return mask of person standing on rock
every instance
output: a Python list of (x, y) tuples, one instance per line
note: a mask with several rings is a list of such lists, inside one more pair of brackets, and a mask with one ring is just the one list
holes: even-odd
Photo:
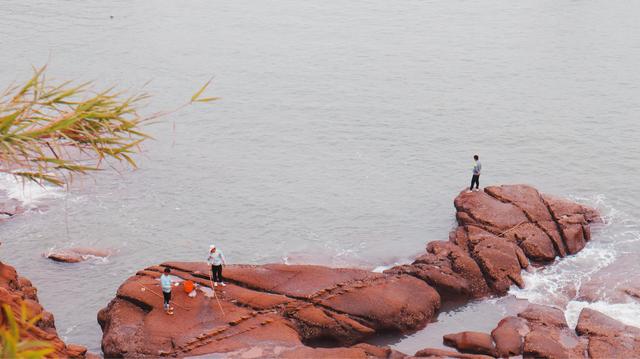
[(164, 308), (165, 312), (169, 315), (173, 315), (173, 307), (170, 306), (171, 296), (172, 285), (171, 280), (169, 275), (170, 273), (170, 268), (166, 267), (163, 273), (160, 278), (163, 296), (164, 302)]
[(476, 186), (476, 190), (479, 190), (479, 180), (481, 172), (482, 166), (478, 155), (474, 155), (474, 159), (475, 163), (473, 169), (473, 174), (471, 182), (470, 191), (474, 190), (473, 189), (474, 183)]
[(223, 286), (227, 285), (223, 282), (222, 271), (223, 265), (226, 265), (225, 259), (222, 251), (217, 250), (216, 245), (211, 245), (207, 261), (211, 266), (213, 285), (216, 286), (219, 284)]

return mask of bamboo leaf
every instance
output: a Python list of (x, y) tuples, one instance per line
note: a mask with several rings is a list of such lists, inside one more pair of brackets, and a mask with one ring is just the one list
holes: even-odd
[(206, 82), (191, 98), (191, 102), (193, 102), (197, 101), (200, 95), (204, 92), (211, 82), (213, 78), (212, 78)]

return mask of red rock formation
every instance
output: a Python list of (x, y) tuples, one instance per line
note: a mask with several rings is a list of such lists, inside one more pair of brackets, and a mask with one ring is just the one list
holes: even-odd
[[(515, 317), (505, 317), (491, 333), (495, 346), (494, 356), (503, 358), (521, 356), (525, 358), (590, 358), (594, 359), (631, 358), (640, 358), (640, 328), (629, 326), (589, 308), (582, 309), (575, 331), (568, 327), (562, 311), (556, 308), (538, 305), (531, 305)], [(490, 341), (484, 333), (464, 332), (457, 334), (443, 336), (444, 341), (464, 353), (488, 352)], [(466, 354), (439, 354), (430, 349), (420, 354), (438, 356), (459, 357)]]
[(488, 187), (482, 192), (463, 191), (455, 200), (456, 216), (459, 226), (449, 234), (449, 242), (436, 241), (430, 243), (426, 253), (411, 264), (391, 268), (387, 273), (403, 273), (412, 275), (425, 281), (436, 288), (443, 297), (476, 298), (485, 296), (491, 292), (502, 295), (506, 293), (511, 285), (524, 286), (520, 271), (528, 267), (530, 261), (541, 263), (553, 261), (557, 255), (561, 257), (578, 252), (590, 238), (589, 224), (599, 219), (597, 211), (576, 203), (541, 194), (535, 188), (525, 185), (506, 185), (497, 187)]
[(529, 333), (530, 329), (524, 319), (517, 317), (506, 317), (500, 321), (495, 329), (490, 333), (495, 343), (497, 357), (508, 357), (521, 355), (523, 351), (523, 338)]
[(151, 267), (130, 278), (118, 289), (117, 296), (98, 316), (103, 332), (102, 348), (105, 356), (176, 355), (180, 356), (232, 352), (251, 346), (271, 347), (276, 346), (293, 350), (300, 350), (309, 355), (311, 348), (304, 348), (303, 343), (325, 342), (346, 345), (352, 344), (376, 333), (388, 331), (406, 332), (415, 330), (425, 325), (439, 308), (440, 298), (437, 292), (422, 281), (407, 275), (385, 275), (354, 269), (334, 269), (316, 266), (289, 266), (276, 264), (257, 266), (228, 266), (224, 273), (229, 282), (226, 287), (217, 287), (217, 293), (224, 315), (215, 300), (201, 294), (191, 299), (181, 290), (173, 290), (174, 301), (180, 304), (174, 316), (168, 316), (162, 310), (162, 301), (157, 278), (164, 266), (172, 268), (172, 275), (193, 281), (203, 286), (209, 286), (208, 266), (202, 263), (166, 263), (159, 267)]
[(491, 335), (485, 333), (466, 331), (458, 333), (445, 335), (443, 338), (443, 343), (448, 346), (455, 347), (459, 352), (478, 354), (483, 354), (493, 356), (495, 355), (496, 349)]
[(524, 345), (523, 352), (524, 356), (551, 358), (584, 358), (583, 354), (586, 348), (586, 343), (577, 336), (573, 330), (569, 329), (562, 310), (552, 307), (537, 305), (530, 305), (526, 310), (518, 314), (519, 317), (525, 319), (530, 330), (524, 338)]
[[(145, 269), (129, 279), (118, 289), (117, 296), (97, 316), (103, 331), (102, 347), (106, 356), (172, 355), (176, 356), (242, 352), (243, 357), (254, 355), (303, 357), (326, 356), (362, 357), (390, 357), (402, 354), (375, 347), (346, 347), (380, 332), (410, 332), (424, 326), (439, 308), (440, 300), (481, 298), (490, 294), (505, 294), (511, 285), (524, 286), (521, 270), (528, 267), (531, 262), (544, 263), (580, 250), (590, 238), (589, 223), (598, 219), (597, 211), (575, 203), (543, 195), (529, 185), (487, 187), (484, 192), (463, 192), (454, 201), (459, 226), (449, 234), (449, 241), (429, 242), (426, 252), (411, 264), (395, 267), (382, 274), (353, 269), (336, 269), (318, 266), (248, 265), (229, 266), (224, 273), (231, 284), (217, 290), (224, 316), (216, 302), (201, 295), (189, 299), (182, 290), (174, 290), (174, 300), (182, 306), (172, 318), (163, 313), (157, 278), (163, 267), (171, 267), (174, 275), (208, 287), (208, 267), (202, 263), (169, 263)], [(580, 339), (567, 326), (562, 315), (550, 309), (532, 307), (530, 311), (504, 321), (491, 334), (465, 333), (448, 337), (445, 341), (461, 350), (505, 356), (512, 355), (559, 357), (573, 357), (586, 349), (586, 339)], [(426, 348), (415, 356), (485, 358), (483, 354), (465, 354)], [(320, 349), (307, 346), (318, 344), (344, 347), (340, 349)]]
[(579, 318), (576, 328), (576, 332), (580, 335), (588, 338), (588, 353), (590, 358), (636, 358), (640, 357), (640, 329), (632, 326), (628, 326), (601, 313), (585, 307), (581, 312)]
[[(32, 286), (31, 282), (27, 279), (19, 276), (14, 268), (10, 266), (0, 262), (0, 304), (8, 304), (14, 312), (14, 316), (19, 319), (23, 302), (31, 317), (41, 316), (41, 319), (33, 326), (23, 328), (21, 333), (24, 339), (31, 340), (45, 341), (51, 343), (55, 351), (50, 357), (84, 358), (87, 351), (86, 347), (70, 344), (66, 344), (58, 337), (55, 326), (53, 315), (49, 312), (45, 311), (38, 301), (36, 288)], [(5, 324), (6, 319), (4, 312), (0, 312), (0, 326)]]

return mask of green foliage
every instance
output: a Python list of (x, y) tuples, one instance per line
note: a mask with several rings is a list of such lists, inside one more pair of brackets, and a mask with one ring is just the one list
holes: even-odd
[(12, 309), (8, 304), (2, 304), (4, 315), (5, 323), (0, 329), (0, 358), (23, 359), (36, 359), (43, 358), (54, 350), (51, 344), (45, 341), (28, 340), (24, 340), (21, 335), (24, 329), (34, 326), (40, 318), (40, 315), (29, 319), (26, 306), (22, 302), (20, 319), (16, 319)]
[[(143, 101), (149, 97), (145, 93), (128, 96), (111, 88), (101, 91), (95, 91), (91, 82), (75, 85), (69, 81), (51, 85), (46, 80), (44, 67), (34, 70), (33, 77), (22, 86), (11, 86), (0, 94), (0, 171), (40, 183), (46, 182), (61, 185), (69, 182), (74, 174), (82, 174), (100, 169), (103, 162), (114, 160), (137, 167), (132, 155), (140, 150), (139, 144), (150, 137), (141, 130), (142, 125), (170, 113), (166, 112), (147, 117), (140, 115), (138, 111)], [(211, 81), (211, 79), (193, 95), (189, 103), (214, 101), (214, 97), (201, 97)]]

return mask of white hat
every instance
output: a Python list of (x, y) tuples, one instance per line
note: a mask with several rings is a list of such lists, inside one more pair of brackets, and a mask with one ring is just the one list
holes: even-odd
[(216, 248), (216, 246), (212, 244), (209, 246), (210, 251), (211, 250), (215, 248)]

